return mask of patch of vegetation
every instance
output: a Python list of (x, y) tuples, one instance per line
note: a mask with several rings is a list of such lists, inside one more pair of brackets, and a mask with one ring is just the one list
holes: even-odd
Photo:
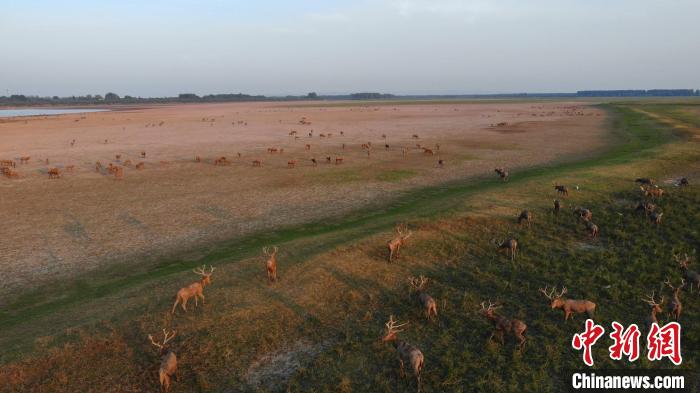
[(411, 178), (417, 175), (417, 172), (412, 170), (391, 170), (385, 171), (379, 172), (376, 176), (377, 181), (396, 183)]

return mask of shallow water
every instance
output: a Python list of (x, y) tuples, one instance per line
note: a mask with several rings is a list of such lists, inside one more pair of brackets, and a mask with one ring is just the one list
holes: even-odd
[(105, 109), (57, 109), (35, 108), (29, 109), (0, 109), (0, 118), (8, 117), (31, 116), (56, 115), (67, 114), (84, 113), (95, 112), (99, 112), (108, 111)]

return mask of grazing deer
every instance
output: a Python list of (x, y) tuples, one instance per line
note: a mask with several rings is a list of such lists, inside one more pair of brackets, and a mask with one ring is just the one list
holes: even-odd
[(647, 186), (651, 186), (655, 183), (654, 179), (648, 178), (638, 178), (634, 180), (636, 181), (635, 182), (641, 185)]
[(689, 285), (690, 290), (691, 294), (694, 286), (700, 293), (700, 274), (697, 272), (688, 268), (688, 264), (693, 258), (688, 256), (686, 253), (684, 259), (681, 259), (680, 255), (673, 254), (674, 258), (678, 263), (683, 275), (683, 277)]
[(268, 282), (277, 282), (277, 265), (276, 256), (278, 252), (278, 247), (273, 245), (272, 249), (267, 247), (263, 247), (262, 252), (267, 258), (266, 262), (266, 266), (268, 278)]
[(567, 288), (564, 286), (559, 294), (556, 293), (556, 285), (551, 292), (547, 293), (547, 287), (538, 289), (551, 301), (551, 309), (561, 308), (564, 312), (566, 322), (572, 314), (587, 312), (585, 313), (592, 319), (596, 308), (596, 304), (588, 300), (574, 300), (562, 298), (563, 295), (567, 293)]
[(177, 369), (177, 358), (175, 353), (169, 349), (166, 345), (174, 338), (176, 334), (175, 332), (169, 333), (163, 328), (163, 333), (164, 337), (162, 343), (159, 343), (154, 340), (153, 336), (149, 334), (148, 337), (152, 344), (159, 349), (159, 354), (161, 357), (161, 364), (159, 370), (159, 379), (162, 392), (167, 393), (170, 391), (171, 378), (176, 377)]
[(652, 222), (657, 225), (661, 225), (663, 213), (655, 211), (651, 213), (649, 217)]
[(562, 185), (555, 185), (554, 188), (558, 193), (564, 196), (568, 196), (568, 189), (566, 186)]
[(417, 293), (419, 301), (420, 301), (425, 311), (426, 316), (427, 320), (432, 318), (430, 317), (434, 315), (436, 319), (438, 317), (437, 308), (437, 304), (435, 300), (429, 295), (425, 291), (425, 287), (428, 281), (428, 279), (422, 275), (417, 278), (413, 277), (409, 277), (408, 279), (411, 289)]
[(262, 162), (259, 160), (253, 160), (252, 162), (252, 166), (255, 167), (260, 167), (262, 166)]
[(404, 363), (409, 365), (415, 376), (417, 381), (417, 391), (420, 392), (421, 372), (424, 366), (424, 357), (421, 351), (417, 348), (408, 343), (397, 338), (397, 333), (404, 331), (398, 329), (401, 327), (407, 325), (407, 323), (399, 324), (394, 319), (393, 315), (391, 315), (389, 321), (385, 324), (386, 328), (386, 333), (381, 342), (392, 342), (398, 353), (399, 357), (401, 377), (405, 377)]
[(27, 164), (29, 161), (31, 157), (27, 156), (23, 156), (25, 157), (20, 157), (20, 163), (23, 164)]
[(60, 178), (60, 173), (58, 168), (50, 168), (48, 171), (49, 180), (50, 179), (56, 179)]
[(295, 168), (296, 164), (296, 160), (289, 160), (288, 163), (288, 168), (290, 169)]
[(206, 273), (206, 265), (204, 265), (200, 268), (194, 269), (193, 272), (198, 275), (203, 276), (200, 280), (180, 289), (177, 293), (175, 302), (171, 312), (173, 315), (179, 302), (184, 312), (187, 312), (186, 306), (189, 298), (194, 297), (195, 299), (195, 307), (198, 306), (198, 299), (201, 299), (204, 305), (205, 298), (203, 294), (203, 290), (207, 285), (211, 285), (211, 276), (215, 268), (210, 265), (210, 271)]
[(415, 134), (413, 134), (412, 137), (414, 139), (419, 139), (419, 135)]
[(507, 170), (504, 168), (500, 167), (494, 169), (494, 173), (495, 171), (501, 179), (501, 180), (506, 181), (508, 178), (509, 174)]
[(405, 226), (401, 225), (396, 227), (397, 236), (391, 240), (387, 242), (387, 245), (389, 253), (388, 258), (388, 262), (390, 263), (395, 254), (397, 260), (400, 256), (400, 251), (401, 247), (405, 244), (406, 240), (413, 234), (412, 231), (405, 232), (406, 230)]
[(532, 220), (532, 216), (531, 212), (527, 210), (523, 210), (518, 217), (517, 222), (518, 220), (518, 224), (521, 224), (524, 220), (526, 223), (528, 228), (532, 227), (531, 226)]
[(686, 282), (683, 278), (678, 286), (674, 287), (668, 278), (663, 282), (673, 290), (673, 296), (669, 304), (669, 319), (672, 315), (677, 322), (680, 318), (682, 311), (682, 304), (680, 298), (680, 290), (684, 287)]
[(586, 221), (590, 221), (592, 218), (592, 212), (588, 209), (580, 207), (576, 207), (573, 212), (573, 214), (578, 216), (581, 220)]
[(640, 186), (640, 189), (642, 193), (643, 193), (645, 197), (650, 197), (653, 199), (660, 199), (663, 195), (665, 191), (661, 188), (657, 186), (650, 186), (644, 187), (646, 186)]
[(145, 163), (143, 162), (139, 162), (141, 163), (136, 164), (135, 169), (140, 170), (144, 169), (145, 165)]
[(344, 159), (341, 157), (336, 157), (335, 160), (335, 164), (337, 165), (342, 164)]
[(554, 200), (553, 213), (556, 215), (558, 215), (560, 210), (561, 210), (561, 204), (559, 200), (557, 199)]
[(599, 234), (599, 227), (591, 221), (586, 221), (586, 227), (589, 232), (590, 236), (593, 238), (598, 238)]
[(516, 259), (518, 244), (517, 240), (511, 238), (500, 242), (494, 240), (494, 244), (496, 244), (497, 248), (497, 252), (506, 252), (506, 254), (510, 254), (512, 262)]
[(646, 318), (645, 323), (647, 330), (649, 330), (653, 322), (654, 323), (658, 324), (657, 314), (663, 312), (662, 306), (664, 299), (662, 295), (658, 304), (655, 300), (655, 292), (653, 291), (651, 295), (647, 295), (647, 299), (640, 299), (651, 306), (650, 315)]
[(522, 321), (518, 319), (509, 319), (494, 313), (495, 310), (501, 307), (494, 304), (493, 305), (489, 299), (489, 304), (487, 308), (484, 301), (481, 304), (481, 312), (494, 324), (495, 330), (490, 337), (489, 340), (493, 339), (494, 335), (498, 335), (503, 346), (504, 342), (504, 334), (512, 335), (519, 340), (518, 349), (522, 350), (526, 341), (524, 334), (528, 326)]

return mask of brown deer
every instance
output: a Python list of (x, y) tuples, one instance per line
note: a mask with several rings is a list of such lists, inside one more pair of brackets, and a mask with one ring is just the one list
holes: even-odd
[(685, 280), (681, 278), (681, 282), (678, 286), (674, 287), (668, 278), (663, 282), (673, 290), (673, 296), (669, 304), (669, 318), (673, 316), (677, 322), (681, 315), (683, 307), (680, 298), (680, 292), (685, 285)]
[(29, 161), (31, 157), (27, 156), (23, 156), (25, 157), (20, 157), (20, 163), (23, 164), (27, 164)]
[(253, 160), (252, 162), (252, 166), (255, 167), (260, 167), (262, 166), (262, 162), (259, 160)]
[(75, 167), (74, 165), (68, 165), (64, 167), (65, 171), (69, 172), (73, 172), (73, 171)]
[(318, 164), (316, 159), (314, 158), (311, 159), (312, 165), (312, 166), (316, 167), (317, 165)]
[(400, 365), (400, 372), (402, 377), (405, 377), (405, 373), (404, 364), (407, 363), (415, 375), (417, 383), (417, 391), (420, 392), (421, 372), (424, 366), (424, 357), (421, 351), (417, 348), (408, 343), (397, 338), (397, 333), (404, 331), (398, 329), (401, 327), (407, 325), (407, 323), (399, 324), (394, 320), (394, 316), (391, 314), (389, 321), (385, 324), (386, 328), (386, 333), (381, 342), (392, 342), (398, 353)]
[(337, 165), (342, 164), (344, 159), (341, 157), (336, 157), (335, 160), (335, 164)]
[(574, 300), (562, 298), (563, 295), (567, 293), (567, 288), (563, 287), (560, 293), (556, 294), (556, 285), (551, 292), (547, 293), (547, 287), (538, 289), (551, 301), (551, 309), (561, 308), (564, 312), (565, 320), (566, 322), (572, 314), (587, 312), (588, 317), (593, 318), (596, 308), (596, 304), (588, 300)]
[(388, 262), (391, 262), (395, 254), (397, 260), (400, 256), (400, 250), (410, 236), (412, 236), (412, 231), (406, 232), (405, 226), (401, 225), (396, 227), (397, 236), (391, 240), (387, 242), (387, 246), (389, 253), (388, 258)]
[(422, 275), (417, 278), (413, 277), (409, 277), (408, 280), (410, 285), (410, 289), (416, 292), (419, 300), (424, 308), (427, 319), (432, 319), (430, 318), (434, 315), (436, 319), (438, 317), (437, 308), (437, 304), (435, 300), (429, 295), (425, 291), (425, 287), (428, 281), (428, 279)]
[(660, 225), (662, 221), (663, 214), (662, 212), (654, 211), (649, 216), (650, 219), (654, 224), (659, 225)]
[(561, 209), (561, 204), (559, 200), (557, 199), (554, 200), (553, 213), (556, 215), (558, 215)]
[(121, 158), (121, 154), (117, 154), (115, 155), (116, 161), (119, 161)]
[(515, 318), (511, 319), (495, 314), (494, 311), (502, 306), (493, 305), (489, 299), (489, 304), (487, 308), (484, 301), (481, 304), (481, 312), (494, 324), (495, 330), (490, 337), (489, 340), (493, 339), (494, 335), (498, 335), (503, 346), (504, 342), (504, 334), (512, 335), (519, 340), (518, 349), (522, 350), (526, 342), (526, 338), (524, 335), (527, 328), (526, 324), (520, 320)]
[(653, 199), (659, 199), (663, 196), (665, 191), (661, 188), (657, 186), (640, 186), (641, 191), (645, 197), (650, 197)]
[(591, 221), (586, 221), (586, 226), (589, 233), (592, 238), (598, 238), (599, 234), (599, 227)]
[(114, 173), (115, 178), (118, 179), (122, 179), (124, 175), (123, 167), (119, 166), (115, 166)]
[(19, 177), (19, 173), (9, 168), (2, 168), (4, 171), (5, 176), (10, 179), (18, 179)]
[(414, 139), (419, 139), (419, 135), (415, 134), (413, 134), (412, 137)]
[(688, 264), (693, 258), (688, 256), (686, 252), (684, 259), (681, 259), (680, 255), (673, 254), (675, 260), (677, 261), (682, 272), (683, 277), (689, 285), (690, 291), (692, 293), (694, 287), (700, 292), (700, 274), (697, 272), (688, 268)]
[(288, 168), (290, 169), (295, 168), (296, 164), (296, 160), (289, 160), (288, 163)]
[(506, 252), (506, 254), (510, 254), (511, 258), (513, 261), (516, 259), (518, 244), (517, 240), (511, 238), (500, 242), (494, 240), (494, 244), (496, 244), (497, 248), (497, 252)]
[(434, 153), (432, 149), (427, 148), (423, 148), (423, 150), (424, 154), (429, 155), (434, 155)]
[(574, 215), (578, 216), (581, 220), (586, 221), (590, 221), (592, 218), (592, 214), (591, 210), (584, 208), (580, 207), (576, 207), (573, 212)]
[(159, 349), (159, 354), (161, 357), (161, 362), (159, 370), (159, 379), (162, 392), (167, 393), (170, 391), (171, 378), (176, 377), (177, 369), (177, 359), (176, 354), (167, 347), (167, 344), (174, 338), (176, 334), (174, 331), (169, 333), (163, 328), (163, 333), (164, 337), (162, 343), (159, 343), (154, 340), (153, 336), (149, 334), (148, 337), (152, 344)]
[(268, 278), (268, 282), (277, 282), (277, 265), (276, 256), (278, 252), (278, 247), (273, 245), (272, 249), (265, 247), (262, 248), (263, 255), (267, 258), (266, 262), (266, 266)]
[(141, 151), (141, 153), (140, 154), (142, 159), (145, 159), (146, 157), (146, 153), (145, 151)]
[(558, 193), (564, 196), (568, 196), (568, 189), (566, 186), (562, 185), (555, 185), (554, 188), (557, 192)]
[(60, 178), (60, 172), (58, 168), (50, 168), (48, 171), (49, 180), (50, 179), (56, 179)]
[(211, 285), (211, 276), (215, 268), (210, 265), (210, 271), (206, 273), (206, 265), (204, 265), (200, 268), (194, 269), (193, 272), (198, 275), (203, 276), (200, 280), (180, 289), (177, 293), (175, 302), (171, 312), (173, 315), (179, 302), (184, 312), (187, 312), (186, 306), (189, 298), (194, 297), (195, 299), (195, 307), (198, 306), (198, 299), (201, 299), (204, 305), (205, 298), (203, 294), (203, 290), (207, 285)]
[(310, 144), (306, 144), (305, 146), (305, 150), (309, 150), (311, 149), (311, 145)]
[(500, 167), (494, 169), (494, 173), (495, 171), (501, 179), (501, 180), (505, 181), (508, 179), (509, 175), (508, 171), (504, 168)]
[(135, 169), (140, 170), (144, 169), (145, 165), (145, 163), (143, 162), (139, 162), (141, 163), (136, 164)]
[(655, 292), (653, 291), (651, 295), (647, 295), (647, 299), (640, 299), (651, 306), (650, 315), (646, 318), (645, 323), (647, 330), (649, 330), (653, 322), (654, 323), (658, 324), (657, 314), (663, 312), (662, 306), (664, 299), (662, 295), (658, 304), (655, 300)]
[(524, 220), (527, 225), (528, 228), (532, 227), (531, 226), (532, 220), (532, 216), (531, 212), (527, 210), (523, 210), (518, 217), (517, 222), (518, 220), (518, 224), (521, 224)]
[(0, 160), (0, 166), (5, 167), (12, 167), (12, 168), (16, 167), (16, 163), (12, 160)]

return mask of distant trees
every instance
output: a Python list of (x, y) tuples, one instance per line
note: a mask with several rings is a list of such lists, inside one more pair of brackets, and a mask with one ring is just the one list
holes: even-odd
[(107, 102), (115, 102), (120, 101), (120, 96), (112, 92), (109, 92), (105, 94), (104, 99)]
[(306, 98), (311, 99), (317, 99), (318, 97), (317, 93), (315, 92), (311, 92), (307, 94)]

